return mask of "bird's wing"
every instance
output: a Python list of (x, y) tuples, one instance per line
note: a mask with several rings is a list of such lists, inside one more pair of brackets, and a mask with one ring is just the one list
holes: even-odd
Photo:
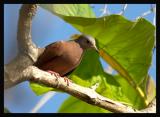
[(44, 64), (52, 59), (54, 59), (54, 57), (61, 56), (62, 54), (62, 50), (61, 52), (62, 43), (64, 43), (60, 41), (58, 42), (57, 42), (50, 44), (47, 46), (45, 48), (43, 52), (40, 56), (37, 61), (34, 65), (38, 67), (42, 66)]

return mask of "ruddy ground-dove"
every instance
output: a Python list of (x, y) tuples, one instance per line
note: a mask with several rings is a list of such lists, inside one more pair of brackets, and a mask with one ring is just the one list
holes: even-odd
[[(88, 35), (85, 35), (83, 34), (76, 37), (78, 38), (73, 40), (67, 41), (61, 41), (55, 42), (51, 44), (50, 44), (44, 48), (43, 47), (43, 52), (40, 56), (37, 61), (34, 65), (41, 69), (45, 71), (47, 71), (56, 75), (56, 76), (59, 75), (62, 77), (67, 75), (73, 71), (80, 63), (82, 59), (84, 52), (87, 49), (94, 49), (98, 52), (94, 38)], [(67, 83), (68, 85), (68, 81), (67, 79)]]

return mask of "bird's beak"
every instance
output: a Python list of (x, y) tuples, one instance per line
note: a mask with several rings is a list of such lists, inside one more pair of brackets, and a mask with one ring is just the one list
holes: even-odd
[(95, 46), (92, 47), (97, 51), (95, 52), (99, 53), (99, 51), (97, 47)]

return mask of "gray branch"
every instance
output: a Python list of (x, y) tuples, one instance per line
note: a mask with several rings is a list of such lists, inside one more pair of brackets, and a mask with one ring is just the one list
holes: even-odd
[(18, 29), (17, 34), (18, 34), (17, 36), (18, 46), (19, 52), (29, 55), (30, 58), (34, 61), (36, 61), (37, 57), (37, 49), (36, 45), (32, 42), (31, 31), (32, 19), (35, 14), (36, 14), (37, 6), (38, 5), (34, 5), (26, 4), (27, 5), (22, 5), (22, 6), (19, 13)]
[(18, 50), (19, 50), (18, 54), (12, 61), (5, 65), (4, 66), (4, 78), (5, 76), (4, 83), (4, 87), (7, 88), (11, 87), (23, 81), (24, 80), (20, 78), (19, 75), (25, 68), (33, 64), (37, 59), (39, 54), (38, 50), (39, 50), (36, 46), (32, 41), (31, 32), (32, 19), (35, 14), (37, 9), (37, 5), (33, 4), (28, 5), (27, 3), (26, 5), (22, 5), (22, 6), (19, 13), (18, 29), (17, 34)]
[(50, 73), (43, 71), (34, 66), (30, 66), (24, 70), (21, 74), (18, 75), (25, 81), (25, 80), (30, 81), (37, 83), (43, 84), (47, 86), (55, 88), (63, 91), (73, 96), (90, 104), (95, 105), (97, 106), (113, 112), (120, 113), (136, 113), (141, 111), (139, 111), (131, 108), (131, 107), (121, 104), (120, 102), (114, 101), (108, 98), (102, 96), (97, 93), (91, 88), (83, 87), (78, 85), (74, 83), (70, 83), (69, 87), (68, 85), (67, 87), (67, 83), (65, 82), (63, 77), (56, 78), (55, 76), (50, 74)]
[[(37, 9), (37, 5), (36, 4), (32, 4), (28, 5), (26, 4), (21, 6), (20, 13), (18, 24), (18, 34), (17, 38), (19, 51), (18, 55), (10, 62), (8, 64), (4, 65), (4, 78), (5, 76), (4, 83), (5, 89), (12, 87), (18, 84), (19, 83), (26, 81), (32, 81), (34, 82), (43, 84), (51, 87), (59, 89), (73, 96), (90, 104), (95, 105), (113, 112), (126, 113), (133, 112), (131, 113), (144, 112), (155, 112), (155, 108), (149, 111), (143, 110), (144, 111), (139, 111), (125, 105), (102, 96), (95, 92), (95, 90), (90, 88), (83, 87), (76, 84), (72, 83), (68, 86), (67, 85), (63, 78), (61, 77), (57, 79), (55, 76), (48, 73), (37, 68), (37, 67), (33, 66), (33, 64), (37, 59), (41, 53), (40, 52), (41, 48), (37, 48), (33, 42), (32, 43), (31, 30), (32, 19), (35, 14)], [(154, 106), (156, 105), (152, 106), (150, 107), (156, 107)]]

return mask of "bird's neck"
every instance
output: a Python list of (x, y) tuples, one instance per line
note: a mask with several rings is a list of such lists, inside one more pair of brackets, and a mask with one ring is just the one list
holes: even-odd
[(79, 44), (79, 45), (85, 52), (86, 48), (87, 47), (82, 46), (81, 42), (82, 44), (82, 40), (80, 39), (75, 39), (77, 40), (73, 40), (78, 44)]

